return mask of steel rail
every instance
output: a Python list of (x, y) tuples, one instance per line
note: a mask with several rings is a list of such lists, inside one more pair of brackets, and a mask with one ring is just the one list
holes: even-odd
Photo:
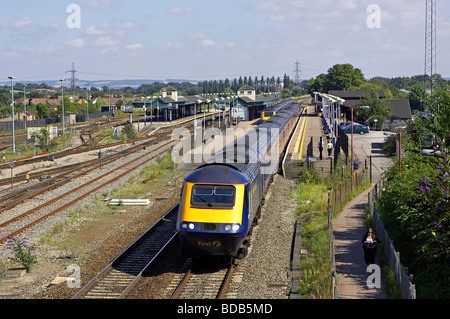
[[(169, 210), (144, 233), (115, 258), (93, 278), (74, 295), (71, 299), (78, 299), (85, 295), (90, 290), (94, 287), (96, 283), (101, 281), (105, 277), (107, 273), (111, 271), (113, 267), (122, 262), (135, 250), (146, 241), (151, 239), (149, 239), (157, 227), (160, 227), (161, 223), (167, 219), (169, 215), (174, 214), (178, 211), (179, 203), (178, 203)], [(175, 229), (173, 229), (174, 232), (169, 239), (156, 254), (154, 254), (133, 280), (131, 280), (124, 290), (117, 294), (116, 298), (119, 299), (123, 298), (138, 281), (142, 275), (154, 262), (173, 240), (177, 235)]]
[[(170, 150), (170, 148), (167, 148), (162, 151), (148, 159), (126, 171), (86, 193), (80, 196), (68, 203), (51, 212), (21, 228), (2, 238), (0, 238), (0, 243), (7, 241), (11, 237), (15, 236), (45, 219), (61, 211), (72, 205), (78, 201), (88, 196), (94, 192), (115, 181), (134, 170), (166, 152)], [(104, 174), (92, 180), (53, 199), (49, 201), (6, 222), (0, 224), (0, 228), (5, 226), (26, 216), (74, 192), (126, 166), (144, 157), (149, 155), (145, 154), (121, 166), (114, 170)], [(175, 141), (171, 141), (152, 151), (153, 152)]]

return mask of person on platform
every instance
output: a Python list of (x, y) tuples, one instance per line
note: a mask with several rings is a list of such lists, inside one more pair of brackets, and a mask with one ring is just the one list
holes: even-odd
[(331, 139), (328, 139), (327, 148), (328, 154), (328, 158), (332, 158), (332, 154), (333, 144), (331, 141)]
[(364, 254), (364, 258), (366, 265), (375, 264), (375, 259), (377, 252), (377, 244), (381, 242), (376, 236), (372, 228), (369, 228), (367, 232), (364, 235), (362, 239)]
[(323, 159), (322, 155), (323, 147), (324, 149), (324, 144), (322, 138), (323, 137), (320, 137), (320, 141), (318, 142), (318, 146), (320, 154), (320, 157), (319, 157), (321, 161)]

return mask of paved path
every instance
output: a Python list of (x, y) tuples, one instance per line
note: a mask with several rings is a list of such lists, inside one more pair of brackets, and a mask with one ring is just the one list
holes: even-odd
[[(364, 211), (368, 201), (368, 194), (371, 188), (361, 193), (348, 203), (334, 220), (333, 224), (335, 237), (336, 259), (336, 264), (338, 279), (338, 290), (340, 299), (388, 299), (385, 287), (385, 283), (381, 279), (381, 289), (376, 288), (370, 289), (367, 284), (367, 280), (371, 273), (367, 272), (362, 247), (361, 239), (367, 229), (364, 218)], [(367, 135), (361, 136), (355, 136), (354, 143), (354, 152), (361, 158), (372, 155), (373, 185), (381, 178), (383, 171), (391, 165), (391, 161), (380, 153), (380, 147), (385, 137), (382, 132), (372, 132)]]
[(367, 283), (367, 279), (372, 273), (367, 271), (363, 253), (361, 240), (367, 229), (364, 218), (364, 210), (368, 200), (368, 189), (357, 196), (345, 206), (333, 223), (335, 239), (336, 259), (336, 266), (338, 278), (338, 290), (340, 299), (388, 299), (383, 280), (381, 283), (381, 289), (374, 288), (369, 290)]

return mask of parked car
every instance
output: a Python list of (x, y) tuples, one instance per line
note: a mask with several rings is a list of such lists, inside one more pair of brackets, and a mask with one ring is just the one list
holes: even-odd
[[(353, 123), (353, 133), (358, 133), (362, 135), (365, 133), (369, 133), (370, 131), (369, 127), (361, 124), (355, 123)], [(345, 133), (351, 133), (352, 127), (351, 125), (348, 125), (342, 128)]]
[(341, 128), (343, 128), (351, 124), (351, 122), (342, 122), (339, 124)]

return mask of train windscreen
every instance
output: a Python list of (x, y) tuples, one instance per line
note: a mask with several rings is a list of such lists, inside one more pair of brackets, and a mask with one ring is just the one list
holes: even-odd
[(234, 206), (235, 202), (235, 186), (211, 185), (194, 185), (192, 189), (191, 199), (191, 203), (192, 207), (203, 208), (230, 208)]

